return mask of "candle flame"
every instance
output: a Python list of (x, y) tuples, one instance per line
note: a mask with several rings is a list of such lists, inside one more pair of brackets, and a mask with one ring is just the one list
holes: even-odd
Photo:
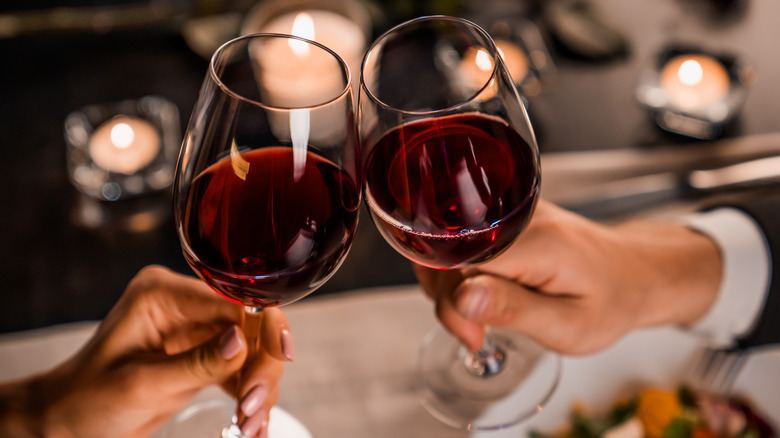
[[(301, 11), (294, 20), (292, 30), (292, 35), (311, 40), (315, 40), (315, 31), (314, 22), (310, 14)], [(289, 41), (289, 45), (292, 50), (297, 56), (302, 57), (307, 56), (310, 51), (309, 45), (303, 41), (291, 39)]]
[(703, 78), (703, 69), (700, 63), (695, 60), (685, 60), (680, 66), (677, 73), (679, 80), (684, 84), (688, 86), (694, 86), (700, 84)]
[(476, 52), (475, 58), (475, 62), (478, 68), (483, 71), (489, 71), (493, 69), (493, 65), (491, 57), (486, 51), (481, 49)]
[(118, 123), (114, 126), (113, 126), (110, 132), (110, 137), (111, 141), (117, 148), (124, 149), (128, 148), (133, 142), (135, 137), (134, 131), (132, 127), (126, 123)]

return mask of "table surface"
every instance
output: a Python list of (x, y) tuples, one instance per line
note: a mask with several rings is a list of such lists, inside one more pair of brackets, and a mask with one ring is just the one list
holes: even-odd
[[(86, 105), (156, 94), (168, 98), (178, 106), (184, 128), (208, 63), (189, 48), (181, 35), (181, 19), (142, 28), (103, 32), (46, 32), (13, 38), (0, 38), (0, 51), (6, 64), (0, 71), (0, 139), (3, 155), (0, 165), (0, 203), (10, 210), (0, 216), (0, 301), (0, 332), (11, 332), (77, 321), (101, 319), (121, 293), (128, 280), (145, 264), (161, 263), (181, 272), (189, 272), (170, 221), (169, 196), (145, 200), (164, 212), (155, 227), (133, 233), (110, 221), (96, 228), (78, 220), (86, 199), (67, 182), (62, 122), (69, 113)], [(770, 0), (717, 2), (707, 0), (631, 2), (620, 0), (591, 0), (598, 14), (628, 40), (630, 49), (627, 56), (596, 62), (571, 56), (547, 39), (557, 73), (548, 88), (529, 103), (542, 154), (545, 193), (568, 193), (587, 184), (579, 177), (595, 174), (614, 161), (612, 156), (591, 155), (587, 160), (576, 158), (579, 168), (558, 167), (553, 154), (596, 150), (641, 152), (630, 161), (645, 160), (665, 145), (688, 151), (699, 147), (699, 155), (720, 149), (710, 142), (689, 147), (690, 140), (661, 131), (633, 98), (638, 74), (668, 42), (684, 40), (738, 53), (755, 66), (758, 75), (738, 122), (726, 133), (728, 138), (750, 138), (779, 132), (780, 100), (775, 78), (780, 77), (780, 57), (776, 56), (776, 43), (780, 38), (776, 17), (780, 16), (780, 3)], [(384, 243), (364, 213), (352, 251), (338, 273), (317, 294), (325, 294), (361, 288), (412, 283), (414, 279), (409, 264)], [(413, 8), (405, 12), (416, 14), (438, 12), (433, 5), (465, 4), (458, 12), (468, 16), (478, 13), (507, 16), (518, 4), (540, 5), (533, 1), (492, 0), (451, 2), (412, 2)], [(137, 207), (127, 203), (99, 205), (110, 218)], [(406, 16), (398, 15), (377, 23), (376, 33), (380, 31)], [(724, 13), (711, 12), (717, 4), (732, 4)], [(380, 10), (397, 4), (377, 0)], [(56, 3), (42, 0), (26, 7)], [(73, 0), (73, 4), (93, 4), (89, 1)], [(11, 5), (4, 5), (0, 11), (14, 10)]]
[[(422, 339), (435, 325), (432, 306), (415, 285), (389, 288), (377, 288), (307, 299), (285, 308), (296, 344), (296, 359), (285, 368), (278, 405), (299, 419), (315, 438), (413, 437), (444, 438), (467, 437), (469, 433), (444, 426), (424, 411), (418, 400), (414, 372), (417, 352)], [(561, 382), (545, 410), (526, 423), (503, 431), (470, 435), (483, 438), (524, 437), (529, 429), (551, 430), (564, 423), (573, 403), (580, 400), (595, 411), (607, 409), (620, 395), (633, 394), (640, 388), (651, 385), (669, 387), (684, 381), (701, 348), (700, 340), (687, 333), (671, 328), (659, 328), (633, 333), (605, 351), (589, 356), (564, 359)], [(0, 382), (48, 368), (76, 351), (96, 325), (88, 322), (0, 336)], [(735, 385), (736, 392), (747, 396), (760, 406), (775, 424), (780, 425), (780, 380), (776, 377), (780, 362), (780, 349), (758, 352), (749, 358)], [(222, 397), (218, 389), (208, 388), (197, 400)]]

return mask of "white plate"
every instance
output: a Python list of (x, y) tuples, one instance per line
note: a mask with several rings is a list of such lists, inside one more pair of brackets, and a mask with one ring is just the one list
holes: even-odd
[[(172, 419), (151, 438), (212, 438), (219, 435), (222, 426), (229, 422), (235, 411), (236, 405), (235, 401), (214, 388), (208, 388)], [(281, 407), (276, 406), (271, 409), (269, 423), (268, 438), (312, 438), (311, 434), (303, 424)]]

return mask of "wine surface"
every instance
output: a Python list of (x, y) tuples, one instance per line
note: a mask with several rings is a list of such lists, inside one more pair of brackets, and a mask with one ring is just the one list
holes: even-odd
[(479, 263), (504, 250), (525, 226), (533, 210), (540, 183), (538, 162), (533, 148), (513, 129), (500, 119), (476, 114), (459, 114), (445, 117), (418, 120), (394, 129), (385, 134), (369, 152), (366, 168), (366, 200), (373, 219), (388, 242), (403, 255), (418, 263), (432, 267), (451, 268)]
[(310, 152), (296, 154), (291, 147), (267, 147), (229, 156), (212, 165), (194, 179), (180, 217), (185, 257), (196, 272), (213, 288), (228, 298), (245, 305), (259, 307), (276, 306), (298, 300), (318, 287), (335, 272), (349, 248), (357, 224), (359, 193), (355, 181), (331, 162)]

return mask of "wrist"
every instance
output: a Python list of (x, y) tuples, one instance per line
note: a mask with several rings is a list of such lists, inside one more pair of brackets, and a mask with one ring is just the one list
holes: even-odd
[(62, 387), (58, 369), (49, 372), (36, 375), (25, 379), (4, 384), (0, 384), (0, 436), (7, 436), (17, 438), (26, 438), (30, 437), (39, 438), (74, 438), (66, 412), (59, 408), (65, 403), (58, 403), (58, 388)]
[(720, 252), (715, 242), (707, 236), (680, 224), (646, 222), (639, 224), (628, 224), (621, 229), (630, 237), (625, 240), (642, 261), (643, 270), (639, 277), (631, 281), (644, 282), (647, 287), (640, 292), (645, 295), (637, 314), (637, 327), (649, 327), (665, 325), (687, 326), (694, 323), (707, 313), (716, 300), (722, 277), (722, 262)]
[(44, 432), (41, 428), (41, 423), (40, 419), (33, 408), (33, 388), (37, 377), (24, 380), (0, 384), (0, 436), (5, 436), (22, 438), (33, 437), (42, 437), (46, 436)]

